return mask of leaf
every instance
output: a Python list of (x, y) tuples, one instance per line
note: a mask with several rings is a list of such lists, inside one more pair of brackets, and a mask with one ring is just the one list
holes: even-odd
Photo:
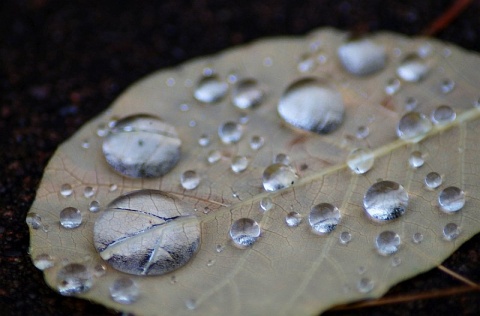
[[(44, 265), (45, 278), (52, 287), (58, 289), (58, 276), (68, 263), (80, 263), (97, 274), (90, 290), (78, 295), (127, 312), (150, 315), (156, 314), (249, 315), (253, 314), (304, 315), (318, 314), (334, 305), (367, 298), (380, 297), (392, 285), (438, 265), (465, 241), (480, 230), (480, 223), (477, 214), (480, 204), (478, 137), (480, 110), (474, 106), (478, 99), (479, 57), (458, 48), (425, 38), (411, 39), (388, 33), (376, 34), (369, 39), (386, 50), (385, 67), (374, 60), (372, 70), (346, 65), (347, 72), (337, 59), (337, 48), (347, 41), (347, 34), (325, 28), (303, 38), (282, 38), (265, 40), (211, 57), (195, 60), (178, 68), (155, 73), (132, 86), (105, 112), (85, 126), (56, 152), (48, 166), (27, 220), (31, 229), (31, 256), (39, 267), (39, 258), (52, 258), (54, 266)], [(98, 266), (106, 264), (95, 249), (93, 234), (95, 222), (106, 211), (88, 212), (89, 205), (94, 199), (103, 208), (120, 195), (139, 189), (161, 190), (175, 201), (177, 210), (198, 216), (201, 227), (201, 240), (198, 252), (186, 265), (166, 275), (154, 276), (138, 276), (122, 273), (107, 265), (105, 274), (100, 276)], [(138, 114), (153, 115), (174, 126), (182, 143), (180, 160), (161, 178), (127, 178), (116, 173), (107, 163), (102, 153), (102, 133), (111, 120)], [(343, 99), (345, 113), (339, 126), (319, 129), (317, 134), (292, 127), (278, 115), (277, 106), (285, 90), (293, 83), (305, 79), (334, 85)], [(252, 109), (240, 110), (226, 97), (213, 104), (203, 104), (193, 98), (198, 80), (212, 69), (221, 82), (229, 82), (229, 93), (236, 94), (234, 80), (254, 78), (260, 84), (266, 96), (255, 101)], [(380, 179), (398, 182), (408, 191), (409, 203), (405, 214), (396, 220), (381, 224), (367, 217), (363, 205), (364, 193)], [(450, 105), (457, 115), (455, 120), (434, 126), (416, 139), (397, 138), (396, 130), (406, 106), (414, 107), (414, 99), (418, 104), (416, 110), (428, 116), (438, 105)], [(273, 192), (265, 192), (261, 176), (276, 155), (286, 154), (299, 178), (291, 187)], [(339, 209), (342, 219), (330, 235), (313, 234), (307, 220), (310, 209), (321, 203), (329, 203)], [(241, 249), (234, 246), (229, 234), (231, 225), (240, 218), (251, 218), (260, 224), (261, 235), (252, 246)], [(117, 278), (129, 276), (139, 288), (138, 300), (129, 305), (117, 303), (110, 298), (109, 288)], [(419, 58), (428, 65), (428, 73), (417, 82), (395, 80), (397, 67), (412, 54), (421, 54)], [(456, 186), (465, 192), (467, 202), (461, 210), (448, 214), (440, 209), (437, 196), (444, 188)], [(372, 169), (362, 175), (352, 172), (346, 164), (349, 153), (356, 148), (371, 148), (375, 160)], [(390, 256), (380, 255), (375, 248), (376, 236), (385, 230), (399, 234), (401, 242), (399, 251)], [(66, 229), (59, 224), (61, 209), (73, 206), (81, 211), (83, 222), (78, 228)], [(219, 126), (230, 121), (241, 121), (243, 134), (238, 142), (218, 137)], [(201, 180), (196, 189), (186, 190), (179, 184), (182, 172), (195, 170)], [(425, 189), (424, 178), (429, 172), (438, 172), (443, 178), (442, 186), (434, 190)], [(238, 155), (247, 157), (248, 167), (243, 171), (232, 172), (231, 163)], [(458, 237), (447, 241), (442, 230), (449, 223), (455, 223), (460, 231)], [(287, 227), (285, 217), (294, 210), (304, 218), (298, 227)], [(417, 150), (426, 163), (416, 168), (409, 167), (409, 158)], [(266, 143), (258, 150), (251, 149), (250, 138), (262, 136)], [(268, 212), (259, 210), (263, 198), (271, 198), (273, 206)], [(206, 162), (212, 149), (221, 152), (220, 160), (214, 163)], [(358, 127), (368, 126), (369, 136), (356, 138)], [(72, 195), (62, 196), (61, 190), (66, 183), (73, 189)], [(345, 232), (351, 233), (351, 241), (343, 244), (338, 238)], [(205, 135), (211, 140), (209, 146), (199, 146), (199, 139)], [(423, 239), (419, 244), (411, 241), (415, 233), (422, 233)], [(126, 222), (125, 227), (134, 227), (134, 222)]]

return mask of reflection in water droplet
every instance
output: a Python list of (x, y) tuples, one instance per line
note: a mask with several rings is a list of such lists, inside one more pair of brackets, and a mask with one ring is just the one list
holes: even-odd
[(204, 134), (202, 134), (199, 139), (198, 142), (198, 143), (200, 146), (205, 147), (209, 145), (210, 143), (210, 137), (208, 135)]
[(180, 150), (181, 142), (174, 127), (152, 116), (146, 115), (133, 115), (118, 121), (104, 140), (103, 145), (103, 152), (107, 161), (114, 170), (125, 176), (139, 178), (146, 178), (163, 176), (171, 170), (177, 163), (180, 158)]
[(282, 164), (272, 164), (265, 169), (263, 173), (263, 186), (266, 191), (276, 191), (282, 189), (287, 188), (294, 184), (294, 183), (298, 178), (293, 168), (289, 166)]
[(283, 119), (288, 123), (298, 128), (321, 134), (328, 134), (336, 130), (343, 121), (344, 111), (344, 106), (341, 94), (325, 80), (319, 80), (311, 78), (306, 78), (295, 82), (289, 86), (282, 96), (277, 107), (278, 112)]
[(241, 125), (235, 122), (228, 122), (224, 123), (218, 127), (218, 134), (220, 138), (223, 143), (228, 144), (237, 143), (241, 138), (243, 134), (243, 131)]
[(256, 136), (252, 136), (250, 140), (250, 146), (252, 150), (258, 150), (262, 147), (263, 147), (265, 141), (263, 137), (255, 135)]
[(440, 89), (442, 93), (447, 94), (451, 92), (455, 87), (455, 83), (453, 80), (449, 79), (445, 79), (441, 82), (440, 87)]
[(52, 267), (54, 266), (54, 259), (49, 255), (44, 253), (39, 255), (38, 255), (33, 259), (33, 263), (37, 269), (42, 270), (42, 271)]
[(252, 108), (256, 106), (261, 102), (264, 97), (264, 91), (257, 81), (253, 79), (246, 79), (237, 83), (232, 93), (232, 101), (235, 106), (241, 109), (248, 109)]
[(363, 202), (365, 210), (369, 217), (375, 221), (382, 222), (389, 221), (398, 218), (404, 214), (408, 205), (409, 197), (405, 189), (398, 183), (391, 181), (380, 181), (371, 186), (364, 195)]
[(397, 69), (397, 75), (402, 79), (409, 82), (418, 82), (422, 80), (427, 74), (429, 70), (428, 66), (422, 58), (415, 54), (411, 54), (405, 58)]
[(290, 165), (290, 159), (288, 155), (281, 153), (279, 153), (274, 157), (273, 162), (275, 164), (279, 164)]
[(289, 213), (288, 213), (286, 217), (285, 216), (285, 221), (288, 227), (297, 227), (302, 221), (302, 215), (297, 212), (293, 211)]
[(402, 139), (414, 142), (418, 142), (420, 140), (431, 130), (432, 126), (431, 122), (427, 119), (424, 115), (417, 112), (408, 112), (400, 119), (397, 128), (397, 136)]
[(93, 276), (86, 266), (82, 264), (74, 263), (70, 263), (65, 266), (58, 271), (56, 282), (58, 290), (60, 294), (68, 296), (86, 292), (92, 287), (93, 283)]
[(431, 172), (427, 174), (424, 181), (426, 186), (430, 189), (434, 189), (438, 187), (442, 184), (443, 181), (441, 175), (436, 172)]
[(211, 164), (213, 164), (217, 162), (221, 159), (222, 155), (220, 151), (218, 150), (211, 150), (208, 154), (207, 161)]
[(118, 303), (125, 304), (131, 304), (135, 302), (138, 298), (140, 293), (139, 289), (136, 283), (131, 279), (127, 277), (120, 277), (113, 282), (109, 287), (110, 295), (113, 300)]
[(89, 205), (89, 211), (94, 212), (98, 212), (100, 209), (100, 203), (98, 201), (94, 200), (95, 201), (91, 201)]
[(367, 138), (370, 132), (368, 126), (359, 126), (357, 130), (356, 135), (357, 139), (363, 139)]
[(63, 184), (61, 187), (60, 192), (62, 196), (66, 197), (70, 196), (73, 192), (72, 186), (69, 184)]
[(31, 212), (27, 214), (26, 221), (27, 225), (28, 225), (33, 229), (38, 230), (36, 229), (42, 228), (42, 220), (40, 216), (36, 213), (35, 212)]
[(397, 79), (393, 79), (390, 79), (387, 81), (384, 89), (386, 94), (391, 95), (392, 95), (399, 91), (401, 87), (401, 82)]
[(271, 198), (267, 197), (263, 198), (262, 198), (260, 202), (260, 208), (264, 211), (269, 211), (273, 206), (273, 202)]
[(361, 278), (357, 284), (357, 288), (360, 293), (367, 293), (373, 290), (374, 286), (374, 282), (368, 278)]
[(432, 111), (431, 118), (432, 122), (437, 125), (441, 125), (449, 123), (455, 120), (456, 116), (454, 109), (447, 105), (441, 105)]
[(357, 149), (352, 150), (347, 158), (347, 164), (351, 170), (357, 174), (363, 174), (370, 170), (374, 163), (374, 156), (373, 152), (368, 149), (357, 148)]
[(82, 221), (82, 216), (81, 212), (77, 208), (71, 207), (65, 207), (60, 213), (60, 223), (64, 228), (71, 229), (76, 228), (81, 225)]
[(419, 151), (415, 151), (413, 152), (412, 152), (409, 158), (409, 165), (413, 168), (418, 168), (424, 165), (424, 159), (422, 153)]
[(238, 173), (242, 172), (246, 170), (249, 164), (249, 161), (247, 157), (245, 156), (236, 156), (232, 159), (231, 166), (231, 170), (236, 173)]
[(180, 201), (163, 192), (154, 190), (138, 190), (121, 196), (111, 202), (103, 213), (96, 219), (94, 227), (94, 244), (101, 257), (114, 268), (122, 272), (137, 275), (161, 275), (175, 270), (186, 264), (194, 255), (198, 249), (200, 242), (200, 225), (197, 217), (189, 213), (190, 209), (184, 209)]
[(443, 235), (444, 239), (450, 241), (455, 239), (459, 236), (460, 232), (460, 230), (457, 224), (453, 223), (447, 223), (443, 229)]
[(349, 243), (352, 239), (352, 237), (351, 233), (345, 231), (341, 233), (339, 239), (340, 243), (344, 244), (345, 245)]
[(196, 188), (197, 188), (200, 183), (201, 179), (199, 175), (195, 171), (191, 170), (190, 170), (183, 172), (180, 178), (180, 180), (182, 187), (186, 190), (192, 190)]
[(87, 198), (91, 198), (95, 193), (95, 189), (93, 187), (89, 186), (88, 186), (84, 188), (84, 197)]
[(423, 241), (424, 237), (422, 233), (418, 232), (414, 233), (412, 237), (412, 240), (415, 244), (419, 244)]
[(396, 253), (398, 250), (401, 242), (400, 237), (398, 234), (392, 231), (384, 231), (379, 234), (376, 238), (375, 245), (377, 250), (379, 254), (386, 256)]
[(217, 76), (206, 76), (199, 80), (196, 90), (195, 88), (194, 95), (195, 99), (201, 102), (206, 103), (213, 103), (218, 101), (223, 98), (226, 93), (228, 89), (228, 84), (219, 80)]
[(344, 68), (350, 73), (359, 76), (365, 76), (376, 72), (384, 68), (386, 61), (386, 54), (384, 46), (375, 43), (367, 39), (361, 39), (342, 44), (338, 49), (338, 56)]
[(442, 191), (440, 193), (438, 197), (438, 202), (441, 208), (444, 212), (449, 213), (456, 212), (462, 209), (465, 203), (465, 192), (457, 187), (452, 186), (446, 188)]
[(340, 221), (341, 217), (340, 213), (337, 207), (331, 204), (327, 203), (322, 203), (314, 206), (310, 211), (308, 220), (313, 232), (322, 235), (330, 233), (334, 230)]
[(249, 218), (242, 218), (235, 221), (232, 225), (229, 232), (231, 238), (235, 246), (242, 249), (250, 246), (254, 244), (260, 236), (261, 231), (259, 226), (257, 222)]

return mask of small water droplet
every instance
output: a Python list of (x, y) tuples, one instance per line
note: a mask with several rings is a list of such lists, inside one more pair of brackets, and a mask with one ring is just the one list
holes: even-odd
[(366, 274), (365, 273), (367, 270), (367, 268), (363, 266), (360, 266), (359, 268), (358, 266), (357, 273), (360, 275)]
[(297, 212), (293, 211), (291, 212), (289, 212), (285, 218), (285, 221), (288, 227), (297, 227), (302, 221), (303, 220), (302, 215)]
[(198, 83), (197, 87), (194, 92), (195, 99), (201, 102), (206, 103), (213, 103), (218, 101), (222, 99), (225, 95), (228, 89), (228, 84), (220, 80), (217, 76), (213, 75), (207, 75), (202, 77)]
[(444, 212), (449, 213), (456, 212), (462, 209), (465, 204), (465, 195), (464, 191), (457, 187), (452, 186), (448, 187), (441, 191), (438, 197), (438, 202), (441, 208)]
[(357, 288), (360, 293), (367, 293), (372, 291), (374, 287), (374, 281), (368, 278), (361, 278), (357, 284)]
[(93, 275), (96, 277), (101, 277), (105, 275), (106, 273), (107, 268), (106, 267), (104, 264), (96, 264), (93, 269)]
[(386, 83), (384, 90), (387, 95), (392, 95), (396, 93), (400, 90), (401, 86), (401, 82), (397, 79), (393, 78), (391, 79), (389, 79)]
[(92, 287), (93, 283), (93, 277), (90, 271), (83, 264), (75, 263), (71, 263), (66, 265), (58, 271), (56, 282), (58, 291), (63, 295), (68, 296), (86, 292)]
[(405, 58), (397, 69), (397, 75), (402, 79), (409, 82), (418, 82), (424, 79), (428, 72), (429, 71), (429, 67), (422, 58), (415, 54), (411, 54)]
[(274, 157), (273, 162), (275, 164), (279, 164), (290, 165), (290, 160), (289, 156), (283, 153), (279, 153)]
[(65, 197), (72, 195), (73, 191), (72, 186), (69, 184), (63, 184), (60, 189), (60, 194)]
[(86, 139), (82, 141), (81, 147), (85, 149), (91, 148), (90, 147), (90, 143), (88, 139)]
[(359, 126), (357, 129), (356, 134), (356, 138), (359, 139), (363, 139), (367, 138), (370, 132), (368, 126)]
[(37, 269), (42, 270), (42, 271), (50, 268), (54, 266), (54, 259), (49, 255), (45, 253), (38, 255), (33, 259), (33, 263)]
[(322, 203), (314, 206), (310, 211), (308, 220), (313, 232), (322, 235), (331, 233), (336, 227), (340, 221), (341, 215), (337, 207), (329, 203)]
[(417, 232), (413, 234), (412, 239), (413, 243), (418, 244), (419, 244), (423, 241), (424, 237), (423, 233)]
[(443, 79), (440, 85), (440, 89), (442, 93), (447, 94), (451, 92), (455, 87), (455, 83), (453, 80), (449, 79)]
[(193, 299), (189, 299), (185, 301), (185, 305), (187, 308), (187, 309), (191, 310), (195, 310), (197, 307), (197, 302)]
[(260, 236), (261, 231), (259, 226), (257, 222), (249, 218), (242, 218), (233, 222), (229, 232), (231, 238), (235, 246), (242, 249), (253, 245), (257, 241)]
[(84, 188), (84, 196), (85, 198), (89, 198), (93, 197), (93, 196), (95, 193), (95, 189), (93, 187), (89, 186), (88, 186)]
[(443, 181), (441, 175), (436, 172), (431, 172), (427, 174), (424, 181), (426, 186), (430, 189), (435, 189), (441, 185)]
[(375, 244), (378, 253), (382, 255), (387, 256), (395, 253), (398, 251), (401, 241), (400, 236), (396, 233), (392, 231), (383, 231), (376, 237)]
[(106, 160), (113, 169), (119, 173), (125, 176), (137, 178), (144, 178), (159, 177), (164, 175), (170, 171), (177, 163), (180, 158), (180, 150), (181, 142), (174, 127), (153, 116), (145, 115), (134, 115), (122, 119), (118, 121), (104, 140), (102, 148)]
[(365, 210), (369, 217), (375, 221), (384, 222), (398, 218), (404, 214), (408, 205), (409, 198), (408, 194), (401, 184), (391, 181), (380, 181), (371, 186), (364, 195), (363, 202)]
[(273, 61), (271, 57), (265, 57), (263, 63), (264, 66), (267, 67), (271, 67), (273, 65)]
[(115, 184), (111, 184), (109, 187), (109, 192), (115, 192), (118, 188), (119, 187)]
[(251, 137), (250, 142), (250, 148), (253, 150), (258, 150), (262, 147), (263, 147), (265, 141), (263, 137), (255, 135)]
[(243, 135), (243, 131), (241, 125), (235, 122), (233, 122), (229, 121), (219, 126), (218, 130), (218, 134), (220, 138), (223, 143), (228, 144), (236, 143), (240, 140)]
[(223, 245), (218, 244), (217, 246), (216, 244), (216, 251), (217, 253), (221, 253), (225, 248), (225, 246)]
[(415, 151), (411, 153), (411, 154), (408, 161), (409, 161), (409, 165), (413, 168), (418, 168), (424, 165), (424, 159), (422, 153), (419, 151)]
[(207, 261), (206, 266), (209, 267), (213, 266), (214, 265), (216, 261), (213, 259), (211, 259)]
[(232, 159), (231, 166), (231, 170), (236, 173), (240, 173), (246, 170), (249, 164), (249, 159), (245, 156), (236, 156)]
[(321, 134), (327, 134), (331, 133), (337, 129), (343, 121), (344, 111), (344, 105), (341, 94), (325, 80), (319, 80), (311, 78), (307, 78), (296, 81), (289, 86), (282, 96), (277, 106), (277, 110), (281, 117), (288, 123), (295, 127), (305, 130)]
[(338, 49), (338, 56), (344, 68), (351, 74), (359, 76), (365, 76), (379, 71), (385, 67), (386, 59), (386, 54), (385, 47), (367, 39), (361, 39), (348, 42), (341, 45)]
[(241, 109), (249, 109), (259, 105), (264, 97), (264, 92), (263, 88), (259, 85), (257, 81), (253, 79), (245, 79), (238, 82), (233, 90), (232, 95), (232, 101), (235, 106)]
[(260, 202), (260, 208), (264, 211), (269, 211), (273, 206), (273, 202), (271, 198), (269, 197), (264, 197), (266, 198), (262, 198)]
[(478, 109), (480, 109), (480, 98), (479, 98), (473, 102), (474, 107)]
[(314, 56), (313, 56), (310, 54), (305, 54), (301, 56), (299, 61), (297, 65), (297, 70), (300, 72), (304, 73), (313, 71), (316, 65)]
[(100, 209), (100, 203), (98, 201), (94, 200), (95, 201), (91, 201), (89, 205), (89, 211), (94, 212), (98, 212)]
[(441, 105), (432, 111), (431, 118), (432, 122), (436, 125), (443, 125), (451, 122), (455, 120), (456, 116), (454, 109), (447, 105)]
[(194, 120), (190, 120), (188, 125), (190, 126), (188, 127), (195, 127), (197, 124), (198, 123)]
[(352, 150), (347, 158), (347, 164), (351, 170), (357, 174), (363, 174), (370, 170), (374, 163), (374, 156), (373, 152), (368, 149), (357, 148), (357, 149)]
[(210, 143), (210, 137), (206, 134), (202, 134), (199, 139), (198, 142), (199, 145), (203, 147), (205, 147), (209, 145)]
[(423, 114), (416, 112), (407, 112), (399, 121), (397, 128), (397, 136), (401, 139), (413, 142), (418, 142), (431, 130), (432, 126), (431, 122)]
[(399, 257), (394, 257), (393, 256), (392, 261), (391, 263), (393, 267), (397, 267), (402, 263), (402, 259)]
[(460, 232), (460, 229), (457, 224), (453, 223), (449, 223), (445, 225), (443, 229), (443, 236), (445, 240), (450, 241), (454, 240), (455, 239), (459, 236)]
[(175, 275), (172, 275), (170, 278), (170, 282), (172, 285), (176, 283), (177, 283), (177, 279)]
[(193, 170), (189, 170), (184, 172), (183, 172), (180, 178), (180, 180), (182, 187), (186, 190), (192, 190), (196, 188), (197, 188), (200, 183), (201, 179), (197, 172)]
[(60, 213), (60, 223), (64, 228), (71, 229), (76, 228), (81, 225), (82, 221), (82, 216), (81, 212), (77, 208), (71, 207), (65, 207)]
[(219, 161), (222, 157), (222, 155), (220, 151), (218, 150), (211, 150), (208, 154), (207, 161), (211, 164), (213, 164)]
[(182, 112), (186, 112), (190, 110), (190, 105), (186, 103), (183, 103), (179, 104), (179, 110)]
[(243, 113), (242, 113), (239, 118), (238, 121), (240, 124), (245, 125), (249, 122), (250, 118), (251, 117), (247, 115), (249, 114)]
[(340, 243), (344, 244), (345, 245), (349, 243), (352, 239), (352, 236), (350, 232), (345, 231), (340, 234), (339, 239)]
[(174, 86), (176, 82), (175, 79), (170, 77), (170, 79), (169, 77), (166, 81), (166, 85), (169, 87), (173, 87)]
[(32, 229), (36, 230), (40, 228), (42, 228), (42, 221), (41, 216), (34, 212), (31, 212), (27, 214), (26, 221), (27, 225), (29, 225)]
[(418, 100), (416, 98), (412, 97), (407, 97), (405, 101), (405, 110), (408, 112), (414, 111), (417, 107), (418, 105)]
[(106, 124), (102, 123), (98, 125), (97, 130), (97, 136), (101, 137), (105, 137), (108, 134), (109, 128)]
[(293, 168), (287, 165), (281, 164), (272, 164), (265, 169), (263, 173), (263, 186), (266, 191), (276, 191), (282, 189), (287, 188), (294, 184), (294, 183), (298, 178)]
[(111, 298), (116, 302), (122, 304), (131, 304), (135, 302), (138, 298), (140, 293), (139, 289), (135, 282), (131, 279), (127, 277), (119, 277), (110, 285), (109, 289)]

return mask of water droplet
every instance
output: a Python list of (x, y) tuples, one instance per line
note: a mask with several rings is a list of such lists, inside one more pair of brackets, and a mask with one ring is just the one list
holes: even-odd
[(273, 206), (273, 202), (271, 198), (267, 197), (263, 198), (262, 198), (260, 202), (260, 208), (264, 211), (269, 211)]
[(402, 259), (399, 257), (393, 257), (392, 260), (392, 265), (393, 267), (397, 267), (402, 263)]
[(437, 125), (443, 125), (451, 122), (455, 120), (456, 116), (455, 112), (450, 106), (446, 105), (441, 105), (436, 108), (436, 109), (432, 111), (431, 118), (432, 122)]
[(418, 100), (413, 97), (408, 97), (405, 101), (405, 110), (408, 112), (414, 111), (417, 108), (418, 104)]
[(263, 88), (259, 85), (257, 81), (253, 79), (246, 79), (238, 82), (234, 89), (232, 93), (232, 101), (235, 106), (241, 109), (249, 109), (254, 107), (260, 104), (264, 97), (264, 92)]
[(290, 165), (290, 159), (288, 155), (281, 153), (279, 153), (274, 157), (273, 162), (275, 164), (279, 164)]
[(427, 74), (429, 70), (429, 67), (422, 58), (415, 54), (411, 54), (405, 58), (397, 69), (397, 75), (402, 79), (409, 82), (418, 82), (422, 80)]
[(265, 169), (263, 173), (263, 186), (266, 191), (276, 191), (282, 189), (287, 188), (294, 184), (294, 183), (298, 178), (293, 168), (287, 165), (281, 164), (272, 164)]
[(109, 187), (109, 192), (115, 192), (118, 188), (119, 187), (115, 184), (111, 184)]
[(285, 223), (286, 221), (287, 226), (292, 227), (297, 227), (302, 221), (302, 215), (297, 212), (293, 211), (291, 212), (289, 212), (285, 218)]
[(224, 97), (228, 89), (228, 85), (226, 82), (220, 81), (218, 77), (213, 75), (205, 76), (205, 77), (201, 78), (194, 92), (195, 99), (201, 102), (206, 103), (213, 103), (218, 101)]
[(367, 293), (372, 291), (374, 287), (374, 283), (371, 279), (367, 278), (361, 278), (357, 284), (357, 288), (359, 292), (363, 293)]
[(260, 236), (261, 231), (259, 226), (257, 222), (249, 218), (242, 218), (235, 221), (232, 225), (229, 232), (231, 238), (235, 246), (242, 249), (250, 246), (254, 244)]
[(31, 212), (27, 214), (26, 221), (27, 225), (29, 225), (32, 229), (36, 230), (40, 228), (42, 228), (42, 221), (41, 216), (34, 212)]
[(218, 134), (220, 138), (223, 143), (228, 144), (236, 143), (240, 140), (243, 135), (243, 131), (241, 125), (235, 122), (228, 122), (224, 123), (218, 127)]
[(185, 301), (185, 306), (186, 304), (187, 309), (191, 310), (195, 310), (197, 307), (197, 302), (193, 299), (189, 299)]
[(220, 151), (218, 150), (211, 150), (208, 154), (207, 161), (211, 164), (213, 164), (219, 161), (222, 157), (222, 155)]
[(218, 244), (217, 246), (216, 244), (216, 251), (217, 253), (221, 253), (225, 248), (225, 246), (223, 245)]
[(397, 128), (397, 135), (400, 139), (407, 140), (413, 142), (417, 142), (420, 140), (431, 130), (432, 126), (431, 122), (423, 114), (416, 112), (407, 112), (399, 121)]
[(374, 163), (374, 156), (373, 152), (368, 149), (357, 148), (357, 149), (352, 150), (347, 158), (347, 163), (350, 169), (357, 174), (363, 174), (370, 170)]
[(200, 183), (201, 179), (199, 175), (195, 171), (191, 170), (190, 170), (183, 172), (180, 178), (180, 181), (183, 188), (187, 190), (192, 190), (196, 188), (197, 188)]
[(84, 188), (84, 197), (87, 198), (91, 198), (95, 193), (95, 189), (93, 187), (89, 186), (88, 186)]
[(297, 65), (297, 69), (298, 71), (303, 73), (312, 71), (315, 67), (315, 57), (309, 54), (305, 54), (301, 56), (299, 61)]
[(120, 277), (113, 282), (109, 287), (110, 295), (113, 300), (118, 303), (125, 304), (131, 304), (135, 302), (138, 298), (140, 293), (139, 289), (135, 282), (131, 279), (127, 277)]
[(422, 153), (419, 151), (415, 151), (411, 153), (411, 154), (408, 161), (409, 161), (409, 165), (413, 168), (418, 168), (424, 165), (424, 159)]
[(387, 256), (395, 253), (398, 251), (401, 241), (400, 236), (396, 233), (392, 231), (383, 231), (376, 237), (375, 244), (378, 253), (382, 255)]
[(473, 102), (474, 107), (478, 109), (480, 109), (480, 98), (479, 98)]
[(90, 143), (88, 139), (86, 139), (82, 141), (81, 147), (85, 149), (91, 148), (90, 147)]
[(182, 112), (186, 112), (190, 110), (190, 105), (186, 103), (183, 103), (179, 104), (179, 110)]
[(459, 236), (460, 232), (460, 230), (457, 224), (453, 223), (447, 223), (443, 229), (443, 236), (445, 240), (451, 241), (455, 239)]
[(343, 121), (344, 111), (344, 105), (341, 94), (332, 86), (328, 84), (326, 80), (319, 80), (311, 78), (306, 78), (295, 82), (289, 86), (282, 96), (277, 107), (278, 112), (283, 119), (288, 123), (298, 128), (321, 134), (327, 134), (331, 133), (337, 129)]
[(109, 128), (106, 124), (102, 123), (98, 125), (97, 130), (97, 136), (101, 137), (105, 137), (108, 134)]
[(94, 212), (98, 212), (100, 209), (100, 203), (98, 201), (94, 200), (95, 201), (91, 201), (89, 205), (89, 211)]
[(263, 63), (264, 66), (267, 67), (271, 67), (273, 65), (273, 61), (271, 57), (265, 57)]
[(341, 45), (338, 49), (338, 56), (344, 68), (350, 73), (359, 76), (365, 76), (377, 72), (385, 67), (386, 59), (386, 52), (384, 46), (375, 43), (367, 39), (362, 39), (358, 40), (355, 40)]
[(423, 233), (417, 232), (413, 234), (412, 239), (413, 243), (418, 244), (419, 244), (423, 241), (424, 237)]
[(442, 93), (447, 94), (451, 92), (455, 87), (455, 83), (453, 80), (449, 79), (443, 79), (440, 85), (440, 89)]
[(206, 266), (209, 267), (213, 266), (214, 265), (216, 261), (213, 259), (211, 259), (207, 261)]
[(351, 233), (345, 231), (341, 233), (339, 239), (340, 243), (344, 244), (345, 245), (349, 243), (352, 239), (352, 237)]
[(364, 273), (367, 271), (366, 267), (362, 266), (360, 266), (359, 268), (358, 266), (357, 273), (360, 275), (366, 274)]
[(247, 157), (245, 156), (236, 156), (232, 159), (231, 166), (231, 170), (236, 173), (238, 173), (242, 172), (246, 170), (249, 164), (249, 161)]
[(310, 211), (308, 220), (313, 232), (322, 235), (330, 233), (334, 230), (340, 221), (341, 217), (340, 213), (337, 207), (331, 204), (327, 203), (322, 203), (314, 206)]
[(93, 268), (93, 275), (96, 277), (101, 277), (105, 275), (107, 269), (105, 265), (101, 264), (96, 264)]
[(82, 221), (82, 216), (81, 212), (77, 208), (71, 207), (65, 207), (60, 213), (60, 223), (64, 228), (71, 229), (76, 228), (81, 225)]
[(365, 210), (369, 217), (375, 221), (384, 222), (398, 218), (404, 214), (408, 205), (409, 198), (408, 194), (401, 184), (391, 181), (380, 181), (371, 186), (364, 195), (363, 202)]
[(37, 269), (42, 270), (42, 271), (52, 267), (54, 266), (54, 259), (49, 255), (44, 253), (39, 255), (38, 255), (33, 259), (33, 263)]
[(69, 296), (81, 293), (87, 292), (92, 287), (93, 283), (93, 277), (90, 271), (83, 264), (75, 263), (70, 263), (65, 266), (58, 271), (56, 282), (58, 291), (63, 295)]
[(456, 212), (462, 209), (465, 203), (465, 192), (457, 187), (452, 186), (446, 188), (442, 191), (440, 193), (438, 197), (438, 202), (441, 208), (444, 212), (449, 213)]
[(62, 196), (66, 197), (70, 196), (73, 192), (72, 186), (69, 184), (63, 184), (61, 187), (60, 192)]
[(426, 186), (430, 189), (435, 189), (441, 185), (443, 181), (441, 175), (436, 172), (431, 172), (427, 174), (424, 181)]
[(152, 116), (146, 115), (133, 115), (118, 121), (104, 140), (103, 145), (103, 152), (107, 161), (114, 170), (125, 176), (139, 178), (146, 178), (163, 176), (171, 170), (177, 163), (180, 158), (180, 150), (181, 142), (174, 127)]
[(265, 141), (263, 137), (255, 135), (256, 136), (252, 136), (250, 140), (250, 146), (252, 150), (258, 150), (262, 147), (263, 147)]
[(359, 126), (357, 130), (356, 135), (357, 139), (363, 139), (367, 138), (370, 132), (368, 126)]
[(161, 275), (175, 270), (186, 264), (194, 255), (198, 249), (200, 242), (200, 227), (198, 218), (190, 213), (190, 208), (182, 207), (181, 201), (163, 192), (154, 190), (138, 190), (121, 196), (111, 202), (106, 209), (96, 220), (94, 227), (94, 244), (101, 257), (114, 268), (122, 272), (137, 275)]
[(210, 143), (210, 137), (206, 134), (202, 134), (199, 139), (198, 142), (199, 145), (203, 147), (205, 147), (209, 145)]
[(170, 282), (173, 286), (173, 284), (177, 283), (177, 279), (175, 275), (172, 275), (170, 279)]

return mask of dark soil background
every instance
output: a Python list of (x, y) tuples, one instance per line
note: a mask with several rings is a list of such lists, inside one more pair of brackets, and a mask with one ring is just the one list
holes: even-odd
[[(332, 0), (302, 1), (249, 1), (181, 1), (177, 0), (153, 1), (68, 0), (60, 1), (38, 0), (2, 0), (0, 4), (0, 309), (0, 315), (116, 315), (113, 311), (87, 301), (61, 296), (44, 284), (42, 273), (33, 266), (28, 255), (29, 237), (25, 216), (32, 203), (45, 166), (57, 147), (82, 125), (108, 106), (128, 85), (157, 69), (173, 66), (191, 58), (208, 54), (267, 36), (304, 34), (319, 26), (331, 26), (353, 31), (391, 30), (410, 35), (418, 34), (447, 9), (453, 1)], [(328, 312), (327, 315), (478, 315), (480, 308), (480, 291), (427, 300), (413, 300), (406, 303), (371, 308)], [(469, 8), (436, 37), (480, 52), (480, 1), (473, 1)], [(386, 296), (408, 295), (435, 291), (462, 286), (459, 282), (437, 269), (394, 287)], [(480, 282), (480, 237), (476, 236), (445, 262), (446, 266), (474, 281)]]

